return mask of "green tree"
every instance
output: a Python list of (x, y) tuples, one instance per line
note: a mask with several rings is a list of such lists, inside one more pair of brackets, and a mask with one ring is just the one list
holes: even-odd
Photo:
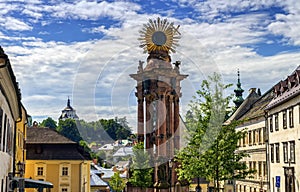
[(75, 120), (71, 119), (67, 119), (65, 120), (59, 120), (59, 123), (57, 129), (56, 129), (59, 133), (73, 141), (79, 143), (82, 139), (78, 130), (76, 124)]
[(124, 139), (128, 138), (131, 134), (132, 133), (125, 118), (124, 120), (124, 118), (118, 119), (120, 118), (117, 118), (113, 119), (101, 119), (100, 122), (102, 127), (113, 140)]
[(126, 184), (125, 179), (121, 178), (119, 171), (115, 172), (113, 176), (111, 178), (109, 182), (109, 184), (113, 191), (118, 192), (120, 192), (125, 188)]
[(128, 126), (128, 122), (126, 118), (126, 117), (121, 118), (115, 117), (115, 122), (116, 122), (120, 125), (117, 131), (117, 138), (120, 139), (126, 139), (131, 136), (132, 132), (131, 128)]
[(89, 143), (94, 142), (98, 143), (102, 143), (111, 142), (111, 140), (125, 139), (129, 137), (132, 133), (131, 129), (128, 125), (128, 123), (126, 119), (126, 117), (120, 118), (116, 117), (115, 119), (101, 119), (97, 121), (87, 122), (83, 120), (77, 121), (77, 125), (78, 129), (80, 132), (82, 137)]
[(186, 147), (179, 151), (175, 159), (180, 162), (180, 166), (177, 170), (179, 175), (179, 179), (184, 180), (191, 180), (192, 178), (201, 177), (214, 182), (215, 186), (215, 190), (219, 191), (219, 181), (245, 178), (249, 174), (253, 173), (253, 170), (249, 170), (245, 164), (241, 160), (248, 155), (244, 152), (235, 152), (238, 148), (238, 141), (244, 137), (247, 131), (236, 131), (235, 128), (240, 122), (232, 122), (229, 124), (224, 124), (225, 118), (230, 111), (227, 111), (232, 96), (223, 97), (223, 91), (232, 85), (224, 85), (221, 81), (221, 76), (215, 73), (215, 74), (202, 82), (200, 90), (197, 91), (190, 104), (190, 109), (186, 116), (186, 124), (188, 131), (188, 142)]
[(52, 129), (56, 129), (57, 127), (57, 122), (55, 121), (50, 117), (46, 118), (48, 119), (43, 120), (40, 124), (40, 126), (45, 127), (51, 128)]
[(92, 151), (88, 145), (88, 143), (86, 141), (82, 140), (80, 140), (79, 143), (79, 145), (83, 147), (83, 149), (86, 153), (90, 154), (91, 158), (93, 159), (97, 158), (97, 155)]
[(133, 152), (134, 154), (133, 159), (133, 163), (130, 167), (130, 174), (129, 181), (133, 186), (142, 188), (143, 189), (149, 187), (153, 184), (152, 179), (153, 169), (151, 165), (149, 160), (150, 158), (149, 154), (144, 150), (144, 146), (142, 141), (133, 147)]

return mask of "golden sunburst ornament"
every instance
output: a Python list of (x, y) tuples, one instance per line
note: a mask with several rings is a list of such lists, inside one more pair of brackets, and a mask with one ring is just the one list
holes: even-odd
[(141, 41), (141, 43), (140, 47), (144, 49), (144, 52), (148, 52), (149, 53), (153, 51), (165, 51), (167, 52), (171, 51), (175, 54), (175, 47), (178, 46), (178, 42), (180, 38), (180, 32), (178, 31), (179, 25), (175, 29), (173, 21), (172, 23), (168, 23), (167, 19), (162, 20), (158, 17), (157, 20), (151, 20), (150, 18), (148, 24), (144, 24), (142, 30), (139, 31), (140, 35), (141, 36), (137, 39)]

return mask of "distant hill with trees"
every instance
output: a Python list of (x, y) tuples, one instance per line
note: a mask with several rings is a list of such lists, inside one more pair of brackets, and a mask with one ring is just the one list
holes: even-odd
[(100, 119), (97, 121), (88, 122), (81, 120), (76, 121), (72, 119), (60, 120), (57, 126), (57, 122), (50, 117), (47, 118), (40, 123), (40, 126), (47, 127), (57, 130), (58, 132), (74, 141), (78, 142), (82, 139), (88, 143), (94, 142), (100, 144), (111, 142), (112, 140), (127, 139), (132, 135), (132, 131), (127, 122), (126, 117), (120, 118), (116, 117), (113, 119)]

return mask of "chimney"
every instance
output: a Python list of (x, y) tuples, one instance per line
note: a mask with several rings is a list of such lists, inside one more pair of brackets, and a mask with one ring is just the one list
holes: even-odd
[(261, 96), (261, 91), (259, 87), (258, 90), (257, 94), (260, 96)]
[(249, 90), (249, 94), (254, 93), (256, 92), (256, 88), (250, 88)]

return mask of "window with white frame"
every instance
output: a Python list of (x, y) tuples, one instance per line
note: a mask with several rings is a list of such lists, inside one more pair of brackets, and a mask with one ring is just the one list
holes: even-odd
[(8, 118), (7, 123), (7, 131), (6, 129), (7, 135), (6, 148), (6, 152), (12, 155), (13, 149), (13, 135), (12, 131), (13, 129), (11, 125), (11, 123)]
[(294, 119), (293, 108), (290, 108), (289, 111), (289, 127), (292, 128), (294, 127)]
[(283, 155), (284, 163), (287, 163), (288, 161), (288, 143), (287, 142), (283, 142)]
[(37, 167), (37, 176), (43, 176), (44, 174), (44, 167)]
[(275, 131), (278, 131), (279, 129), (278, 115), (278, 113), (276, 113), (275, 116)]
[(289, 142), (290, 146), (290, 161), (291, 163), (295, 163), (295, 141), (291, 141)]
[(252, 143), (252, 134), (250, 130), (248, 133), (249, 146), (250, 145), (251, 147)]
[(258, 164), (258, 176), (262, 176), (262, 162), (259, 161)]
[(62, 167), (62, 176), (68, 176), (69, 168), (67, 167)]
[(256, 171), (256, 175), (257, 175), (257, 170), (256, 161), (254, 161), (253, 164), (253, 170), (255, 170)]
[(271, 144), (270, 147), (270, 158), (272, 163), (274, 163), (274, 144)]
[(264, 129), (261, 128), (259, 129), (258, 130), (258, 143), (261, 144), (262, 144), (262, 130)]
[(253, 145), (255, 145), (257, 141), (256, 136), (256, 132), (258, 131), (254, 130), (252, 131), (253, 141)]
[(3, 130), (2, 143), (3, 143), (2, 146), (2, 151), (5, 152), (6, 152), (7, 142), (6, 144), (7, 133), (6, 129), (7, 131), (7, 116), (5, 113), (4, 116)]
[(273, 121), (272, 114), (269, 119), (269, 124), (270, 132), (273, 132)]
[(265, 127), (263, 128), (262, 137), (262, 144), (266, 143), (265, 142), (266, 135), (267, 131), (267, 128)]
[(60, 164), (59, 169), (60, 170), (58, 174), (59, 174), (60, 177), (70, 177), (71, 175), (71, 164), (66, 162), (64, 162)]
[(280, 154), (279, 143), (276, 143), (275, 146), (275, 155), (276, 163), (280, 163)]
[(285, 109), (282, 113), (283, 123), (283, 129), (286, 129), (287, 127), (287, 114)]
[(264, 160), (263, 165), (263, 176), (266, 177), (267, 175), (266, 162)]

